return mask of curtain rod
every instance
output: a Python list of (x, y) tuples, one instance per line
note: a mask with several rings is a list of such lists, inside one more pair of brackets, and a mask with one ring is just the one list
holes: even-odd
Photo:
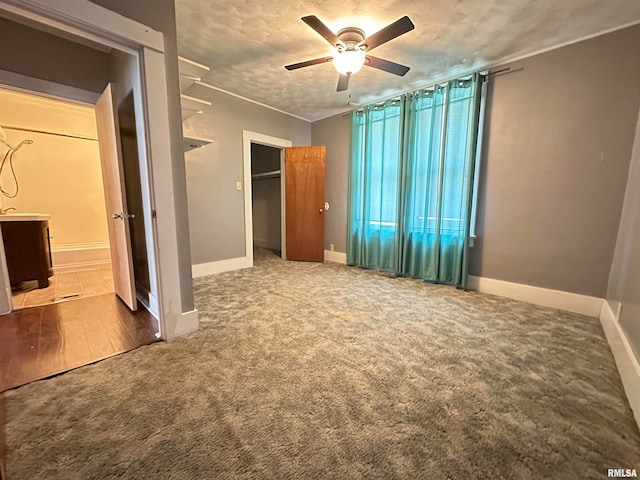
[(512, 67), (508, 67), (498, 70), (494, 71), (490, 71), (487, 75), (492, 77), (496, 76), (500, 76), (513, 73), (519, 72), (525, 69), (523, 68), (525, 67), (510, 68)]
[(63, 137), (94, 141), (98, 141), (99, 139), (80, 135), (76, 135), (59, 133), (27, 128), (11, 126), (0, 125), (3, 129), (10, 130), (29, 132), (43, 134), (59, 136)]

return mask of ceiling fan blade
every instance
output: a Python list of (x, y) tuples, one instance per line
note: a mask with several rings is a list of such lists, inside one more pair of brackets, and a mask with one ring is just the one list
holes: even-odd
[(336, 91), (339, 92), (347, 90), (348, 88), (350, 76), (340, 74), (339, 78)]
[(404, 16), (381, 30), (364, 39), (359, 45), (367, 45), (367, 51), (370, 51), (375, 48), (414, 29), (414, 25), (408, 16)]
[(400, 76), (404, 76), (410, 69), (410, 67), (369, 55), (366, 55), (365, 65), (381, 70)]
[(335, 33), (330, 30), (319, 18), (314, 15), (310, 15), (301, 18), (301, 20), (307, 24), (319, 34), (333, 46), (335, 47), (338, 45), (344, 45), (342, 41), (337, 37)]
[(329, 56), (310, 60), (293, 64), (287, 65), (284, 67), (288, 70), (293, 70), (310, 66), (324, 63), (332, 61), (333, 57), (332, 56)]

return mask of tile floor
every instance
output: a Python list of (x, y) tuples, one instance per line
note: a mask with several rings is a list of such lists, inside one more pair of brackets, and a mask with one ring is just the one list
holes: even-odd
[(41, 289), (37, 289), (37, 282), (24, 282), (19, 289), (12, 292), (13, 310), (43, 305), (101, 294), (114, 292), (112, 271), (110, 265), (99, 268), (60, 273), (49, 278), (49, 287)]

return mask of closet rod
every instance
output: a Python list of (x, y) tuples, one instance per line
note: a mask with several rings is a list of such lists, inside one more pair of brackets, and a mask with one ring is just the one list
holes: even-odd
[(10, 130), (29, 132), (43, 134), (59, 136), (84, 140), (97, 141), (99, 139), (90, 137), (78, 135), (66, 134), (54, 132), (50, 132), (41, 130), (25, 128), (21, 127), (10, 126), (0, 125), (3, 129)]
[(278, 170), (273, 171), (266, 172), (262, 173), (254, 174), (252, 176), (252, 180), (260, 180), (280, 177), (282, 171)]

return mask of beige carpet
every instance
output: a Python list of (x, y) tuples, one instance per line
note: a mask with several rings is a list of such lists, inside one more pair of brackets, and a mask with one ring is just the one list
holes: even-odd
[(258, 251), (255, 268), (203, 278), (195, 281), (197, 305), (202, 314), (203, 330), (175, 342), (157, 344), (7, 393), (8, 480), (37, 479), (363, 478), (480, 479), (604, 479), (608, 468), (640, 468), (640, 437), (598, 320), (494, 297), (403, 279), (386, 278), (373, 272), (338, 265), (285, 262), (264, 251)]

